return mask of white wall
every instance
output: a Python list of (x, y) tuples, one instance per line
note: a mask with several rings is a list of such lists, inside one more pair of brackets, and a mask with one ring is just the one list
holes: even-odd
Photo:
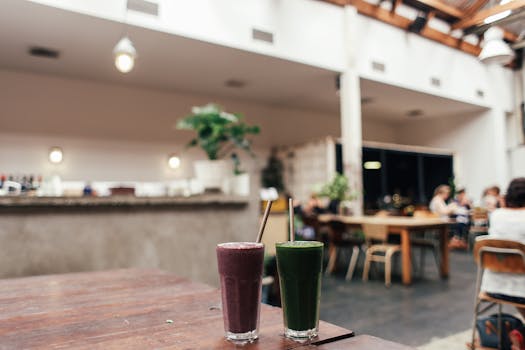
[[(205, 0), (197, 1), (175, 0), (157, 0), (160, 14), (158, 18), (140, 13), (129, 11), (126, 19), (129, 24), (236, 48), (335, 70), (340, 70), (343, 64), (343, 43), (341, 38), (343, 15), (340, 7), (315, 0)], [(117, 21), (124, 21), (125, 0), (94, 0), (90, 1), (78, 0), (31, 0), (34, 2)], [(274, 44), (254, 41), (252, 37), (252, 28), (274, 33)]]
[[(478, 191), (482, 183), (496, 182), (503, 186), (510, 176), (507, 153), (503, 140), (506, 136), (505, 112), (514, 110), (512, 71), (499, 67), (489, 67), (480, 63), (476, 57), (434, 42), (392, 26), (363, 16), (357, 16), (357, 35), (357, 69), (361, 77), (490, 108), (492, 110), (470, 122), (471, 117), (461, 117), (451, 125), (460, 124), (460, 129), (450, 125), (445, 128), (440, 119), (428, 124), (436, 127), (440, 132), (423, 137), (416, 133), (407, 132), (399, 134), (375, 123), (375, 127), (363, 126), (364, 138), (379, 141), (409, 143), (409, 137), (416, 138), (413, 142), (426, 146), (452, 148), (446, 146), (451, 143), (456, 145), (463, 163), (468, 162), (472, 167), (464, 165), (460, 169), (469, 169), (465, 179)], [(315, 0), (206, 0), (198, 2), (159, 0), (160, 18), (129, 12), (127, 19), (130, 24), (291, 60), (343, 72), (348, 68), (345, 52), (343, 8)], [(117, 120), (117, 114), (121, 114), (126, 133), (136, 133), (118, 110), (123, 101), (130, 104), (128, 120), (135, 122), (146, 118), (153, 123), (175, 119), (191, 105), (206, 102), (211, 98), (127, 88), (108, 87), (85, 82), (66, 84), (60, 81), (58, 90), (51, 84), (42, 84), (44, 90), (33, 88), (23, 92), (25, 84), (0, 86), (19, 90), (0, 101), (0, 108), (14, 96), (27, 93), (32, 94), (34, 103), (27, 106), (16, 106), (15, 110), (23, 110), (27, 114), (9, 112), (10, 117), (24, 118), (31, 110), (47, 113), (42, 107), (51, 100), (57, 108), (52, 111), (71, 112), (72, 117), (83, 116), (75, 121), (80, 132), (86, 128), (95, 128), (101, 109), (113, 109), (111, 115), (105, 115), (106, 120)], [(220, 99), (229, 109), (247, 114), (251, 121), (260, 123), (264, 131), (258, 139), (259, 146), (266, 147), (273, 144), (302, 144), (307, 140), (329, 135), (340, 135), (339, 120), (330, 114), (263, 106), (237, 101)], [(52, 0), (32, 0), (35, 2), (118, 21), (123, 21), (125, 0), (114, 1)], [(253, 27), (274, 32), (275, 36), (274, 46), (251, 40), (251, 31)], [(386, 65), (385, 73), (372, 70), (372, 60)], [(429, 83), (432, 77), (441, 79), (441, 87), (434, 87)], [(102, 103), (89, 103), (86, 97), (94, 94)], [(475, 155), (473, 149), (486, 150), (483, 159)], [(58, 108), (55, 96), (66, 96), (60, 101), (66, 106)], [(50, 125), (51, 132), (62, 129), (62, 123)], [(166, 135), (169, 125), (163, 124), (159, 135)], [(152, 113), (142, 106), (154, 105), (157, 113)], [(123, 99), (116, 105), (112, 98), (115, 94)], [(486, 159), (491, 159), (491, 167), (486, 169)], [(520, 158), (520, 152), (514, 154), (512, 159)], [(485, 96), (477, 96), (477, 90), (481, 90)], [(47, 122), (52, 115), (41, 116)], [(297, 132), (297, 125), (301, 125), (301, 133)], [(456, 140), (471, 140), (467, 144)], [(494, 142), (489, 149), (485, 143)], [(46, 91), (50, 85), (51, 93)]]
[[(264, 163), (267, 150), (274, 145), (296, 145), (327, 136), (338, 136), (340, 132), (337, 114), (279, 107), (216, 97), (131, 87), (77, 79), (69, 79), (37, 74), (0, 70), (0, 168), (0, 172), (42, 173), (58, 170), (65, 180), (125, 180), (152, 181), (191, 176), (192, 169), (187, 166), (191, 159), (206, 157), (201, 150), (193, 150), (186, 155), (184, 146), (192, 136), (191, 132), (175, 130), (173, 126), (179, 118), (189, 113), (191, 106), (213, 101), (226, 107), (228, 111), (245, 114), (247, 123), (261, 125), (261, 134), (253, 137), (255, 147), (262, 156), (257, 161)], [(65, 156), (64, 162), (58, 169), (51, 167), (47, 160), (47, 152), (51, 146), (62, 146)], [(166, 156), (174, 151), (180, 153), (183, 157), (183, 168), (175, 172), (166, 169)]]
[(367, 118), (364, 115), (362, 123), (362, 135), (363, 141), (369, 141), (391, 143), (398, 143), (399, 139), (398, 134), (399, 125), (395, 123), (389, 123), (385, 121)]
[[(360, 32), (357, 53), (357, 62), (359, 73), (361, 77), (393, 85), (474, 104), (489, 107), (497, 104), (507, 111), (513, 110), (513, 94), (512, 71), (501, 67), (490, 67), (483, 64), (476, 57), (405, 31), (382, 22), (359, 15), (357, 28)], [(385, 65), (385, 72), (375, 71), (372, 67), (372, 62), (377, 62)], [(441, 87), (435, 87), (431, 83), (431, 78), (437, 78), (441, 80)], [(484, 91), (484, 97), (477, 96), (476, 90)]]
[(494, 139), (492, 127), (492, 115), (490, 111), (478, 115), (460, 115), (443, 119), (436, 119), (413, 121), (400, 127), (397, 135), (405, 144), (432, 147), (450, 150), (454, 152), (456, 182), (467, 187), (467, 191), (472, 198), (478, 200), (484, 188), (496, 184), (505, 187), (508, 183), (500, 181), (495, 165), (497, 160), (493, 151), (494, 144), (501, 141)]
[(525, 145), (521, 145), (512, 151), (510, 155), (510, 170), (511, 178), (521, 177), (525, 177)]
[[(191, 160), (200, 157), (197, 151), (182, 152), (182, 147), (173, 142), (169, 143), (129, 141), (91, 138), (76, 138), (60, 136), (19, 134), (0, 134), (0, 173), (45, 175), (58, 174), (66, 181), (160, 181), (192, 177)], [(61, 146), (64, 156), (62, 163), (57, 165), (48, 162), (48, 153), (51, 146)], [(168, 155), (174, 152), (178, 152), (182, 161), (180, 169), (172, 170), (167, 165)]]

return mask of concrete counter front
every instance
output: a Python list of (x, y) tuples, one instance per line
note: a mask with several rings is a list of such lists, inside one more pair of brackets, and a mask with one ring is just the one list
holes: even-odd
[(258, 223), (258, 203), (256, 198), (218, 195), (202, 195), (189, 197), (136, 197), (130, 196), (91, 198), (56, 198), (0, 197), (0, 278), (47, 274), (135, 267), (146, 268), (160, 268), (202, 282), (217, 285), (215, 245), (220, 242), (254, 240)]

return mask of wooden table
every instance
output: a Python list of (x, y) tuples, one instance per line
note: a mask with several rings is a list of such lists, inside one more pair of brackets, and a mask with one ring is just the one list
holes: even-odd
[(389, 233), (401, 235), (402, 273), (402, 283), (409, 286), (412, 282), (411, 253), (410, 235), (419, 232), (427, 230), (436, 230), (440, 232), (439, 238), (441, 254), (440, 269), (440, 274), (442, 278), (448, 278), (449, 273), (448, 234), (448, 227), (451, 222), (438, 218), (424, 218), (402, 217), (353, 216), (347, 216), (327, 214), (319, 215), (318, 220), (322, 223), (327, 223), (331, 221), (339, 221), (350, 227), (361, 227), (363, 224), (368, 223), (388, 226)]
[[(168, 273), (155, 270), (118, 270), (112, 271), (43, 276), (6, 280), (0, 280), (0, 349), (73, 349), (234, 349), (235, 345), (224, 339), (222, 313), (220, 309), (220, 293), (216, 288), (192, 282)], [(246, 349), (291, 349), (302, 345), (284, 338), (281, 309), (262, 304), (259, 341), (244, 347)], [(320, 322), (320, 337), (314, 341), (328, 342), (353, 336), (353, 332), (325, 322)]]
[(336, 350), (349, 349), (354, 350), (365, 349), (374, 350), (378, 349), (399, 350), (415, 350), (414, 348), (399, 344), (388, 341), (375, 337), (367, 335), (362, 335), (354, 337), (345, 339), (335, 342), (328, 343), (316, 346), (306, 345), (293, 350)]

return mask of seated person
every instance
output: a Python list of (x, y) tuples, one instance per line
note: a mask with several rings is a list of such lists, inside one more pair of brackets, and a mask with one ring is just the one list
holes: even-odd
[(315, 193), (312, 193), (306, 205), (304, 205), (303, 210), (304, 215), (309, 216), (313, 216), (327, 212), (326, 211), (326, 209), (324, 209), (319, 200), (319, 199)]
[[(525, 244), (525, 178), (517, 178), (512, 181), (509, 186), (505, 198), (505, 208), (496, 209), (492, 214), (490, 224), (488, 237), (493, 238), (517, 241), (521, 243)], [(515, 302), (525, 304), (525, 275), (520, 274), (500, 273), (496, 273), (489, 271), (485, 271), (482, 282), (481, 290), (497, 298)], [(525, 319), (525, 308), (517, 308)]]
[(450, 187), (447, 185), (441, 185), (436, 188), (434, 192), (434, 196), (431, 201), (429, 205), (429, 209), (435, 214), (444, 219), (448, 219), (451, 214), (453, 214), (457, 206), (455, 203), (448, 204), (445, 202), (449, 199), (451, 191)]
[(455, 227), (456, 235), (455, 237), (459, 240), (464, 242), (467, 238), (470, 225), (470, 220), (469, 213), (472, 206), (470, 201), (467, 196), (465, 188), (459, 186), (456, 190), (456, 197), (454, 200), (456, 207), (454, 213), (456, 216), (456, 223)]
[(481, 207), (485, 209), (490, 213), (494, 212), (493, 211), (501, 206), (502, 199), (500, 193), (500, 188), (497, 186), (492, 186), (488, 188), (483, 192), (481, 203)]
[(317, 215), (325, 212), (324, 208), (322, 207), (318, 198), (316, 194), (311, 194), (311, 195), (307, 203), (303, 205), (295, 200), (294, 205), (294, 225), (296, 233), (300, 239), (307, 240), (312, 240), (316, 238), (316, 233), (315, 228), (310, 223), (310, 218), (315, 218)]
[[(439, 185), (434, 192), (434, 196), (430, 203), (429, 208), (431, 212), (443, 219), (448, 219), (451, 215), (455, 213), (458, 208), (458, 204), (454, 202), (447, 204), (446, 202), (450, 196), (451, 190), (448, 185)], [(463, 249), (467, 247), (466, 243), (460, 239), (456, 232), (458, 230), (453, 230), (455, 234), (452, 238), (449, 243), (449, 248), (459, 248)]]

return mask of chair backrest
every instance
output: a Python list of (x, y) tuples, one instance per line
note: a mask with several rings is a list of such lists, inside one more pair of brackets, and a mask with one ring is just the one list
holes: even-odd
[(487, 219), (488, 221), (488, 213), (487, 209), (478, 207), (477, 207), (472, 210), (472, 218), (475, 219)]
[(374, 216), (379, 217), (386, 217), (390, 216), (390, 213), (388, 211), (384, 210), (380, 210), (374, 214)]
[(436, 218), (440, 217), (436, 214), (428, 210), (418, 209), (419, 210), (415, 210), (413, 214), (413, 217), (418, 218)]
[(367, 242), (374, 241), (386, 242), (388, 237), (388, 227), (385, 225), (369, 223), (364, 223), (362, 226), (365, 237), (365, 238)]
[(476, 263), (485, 269), (499, 273), (508, 273), (525, 274), (525, 245), (519, 242), (509, 240), (495, 239), (483, 237), (477, 239), (474, 249), (474, 256)]

